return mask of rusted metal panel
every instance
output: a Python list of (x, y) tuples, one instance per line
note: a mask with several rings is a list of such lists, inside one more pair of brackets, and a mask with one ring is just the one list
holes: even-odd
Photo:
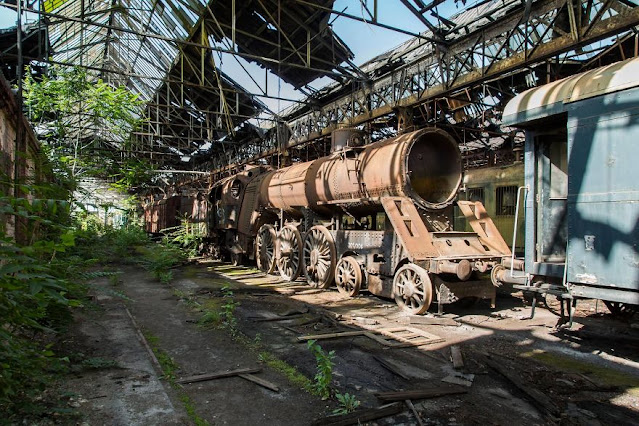
[(426, 227), (420, 215), (412, 201), (405, 197), (382, 197), (380, 200), (383, 207), (408, 256), (409, 260), (413, 262), (430, 259), (439, 255), (438, 251), (433, 245), (431, 234)]
[(480, 201), (458, 201), (457, 203), (461, 211), (468, 221), (473, 230), (481, 238), (481, 243), (490, 249), (485, 251), (490, 251), (496, 254), (501, 253), (507, 255), (511, 254), (510, 248), (504, 240), (502, 236)]

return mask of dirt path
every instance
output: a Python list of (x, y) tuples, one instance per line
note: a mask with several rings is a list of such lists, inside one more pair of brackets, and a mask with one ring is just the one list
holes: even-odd
[[(406, 327), (407, 318), (391, 302), (367, 295), (349, 299), (334, 291), (316, 291), (301, 283), (282, 283), (277, 277), (266, 276), (249, 268), (236, 268), (211, 262), (179, 269), (170, 287), (150, 280), (145, 271), (127, 268), (118, 289), (132, 299), (126, 305), (170, 378), (158, 379), (161, 374), (141, 342), (121, 300), (102, 295), (99, 301), (103, 311), (90, 314), (79, 324), (77, 345), (86, 348), (87, 357), (116, 361), (119, 367), (86, 372), (66, 384), (75, 394), (73, 402), (91, 424), (227, 424), (304, 425), (330, 414), (339, 405), (334, 398), (325, 401), (301, 388), (316, 374), (316, 360), (298, 336), (329, 333), (377, 331), (393, 327)], [(556, 315), (540, 308), (534, 320), (521, 320), (530, 312), (518, 298), (502, 297), (496, 312), (481, 304), (464, 309), (452, 305), (446, 317), (450, 325), (409, 325), (444, 340), (420, 347), (392, 348), (364, 335), (318, 341), (325, 351), (334, 351), (333, 392), (354, 395), (364, 408), (382, 405), (375, 394), (382, 392), (454, 386), (441, 380), (467, 381), (466, 393), (412, 401), (424, 424), (608, 424), (632, 424), (639, 413), (639, 374), (635, 347), (622, 343), (594, 350), (591, 342), (555, 331)], [(179, 386), (173, 383), (180, 377), (234, 370), (241, 368), (261, 368), (257, 376), (280, 388), (278, 393), (236, 376)], [(593, 315), (588, 305), (584, 305), (575, 328), (620, 327), (619, 323)], [(419, 424), (414, 413), (404, 406), (402, 413), (376, 420), (374, 424)], [(450, 360), (452, 345), (460, 348), (465, 366), (455, 371)], [(491, 367), (492, 363), (514, 372), (523, 389)], [(539, 392), (552, 402), (547, 406), (540, 402)]]

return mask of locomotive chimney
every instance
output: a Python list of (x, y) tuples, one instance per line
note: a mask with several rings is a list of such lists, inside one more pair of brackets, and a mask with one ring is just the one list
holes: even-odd
[(331, 153), (334, 153), (343, 150), (348, 147), (350, 148), (357, 147), (364, 145), (365, 141), (365, 133), (361, 130), (350, 128), (345, 128), (343, 129), (338, 129), (333, 131), (331, 135)]

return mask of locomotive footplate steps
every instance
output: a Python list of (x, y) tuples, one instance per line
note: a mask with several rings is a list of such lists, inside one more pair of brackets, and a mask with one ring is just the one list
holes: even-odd
[[(560, 316), (562, 324), (567, 324), (568, 329), (572, 327), (574, 314), (578, 299), (574, 297), (565, 289), (567, 288), (558, 285), (544, 284), (538, 286), (530, 285), (523, 285), (513, 284), (513, 288), (532, 295), (531, 310), (530, 316), (524, 319), (533, 319), (535, 315), (536, 306), (540, 297), (543, 297), (544, 303), (548, 308), (548, 304), (546, 300), (547, 295), (554, 295), (560, 301)], [(566, 319), (566, 310), (568, 315)]]

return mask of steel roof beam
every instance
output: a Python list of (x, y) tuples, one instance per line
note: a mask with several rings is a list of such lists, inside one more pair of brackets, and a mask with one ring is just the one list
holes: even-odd
[[(293, 133), (287, 147), (299, 145), (320, 138), (328, 136), (333, 129), (345, 125), (354, 126), (373, 121), (385, 116), (391, 116), (397, 107), (416, 107), (432, 100), (464, 89), (478, 86), (582, 46), (594, 43), (639, 25), (639, 8), (628, 8), (617, 1), (611, 2), (595, 1), (597, 12), (583, 18), (577, 39), (570, 33), (559, 35), (545, 27), (544, 38), (532, 43), (526, 36), (539, 31), (540, 27), (554, 26), (556, 16), (566, 4), (568, 0), (546, 0), (533, 3), (529, 15), (524, 19), (525, 5), (521, 5), (500, 18), (473, 28), (469, 22), (460, 27), (470, 26), (468, 33), (450, 40), (446, 50), (439, 50), (437, 43), (433, 43), (431, 50), (411, 62), (375, 79), (370, 86), (351, 91), (344, 88), (343, 94), (320, 108), (291, 113), (286, 119)], [(247, 158), (239, 153), (237, 159), (255, 161), (261, 155), (252, 155)], [(262, 154), (268, 156), (274, 154), (272, 149)], [(615, 12), (608, 11), (614, 7)]]
[[(57, 13), (41, 12), (39, 13), (44, 16), (59, 18), (64, 20), (76, 22), (90, 26), (94, 26), (106, 29), (110, 29), (137, 36), (160, 40), (182, 46), (193, 47), (209, 51), (213, 51), (269, 63), (285, 65), (294, 68), (310, 70), (329, 76), (337, 76), (342, 77), (345, 75), (333, 71), (316, 68), (289, 62), (285, 63), (279, 61), (271, 58), (258, 55), (238, 52), (231, 50), (184, 40), (153, 33), (147, 33), (126, 28), (95, 22), (89, 20), (68, 16), (61, 15)], [(39, 12), (34, 9), (29, 9), (24, 11), (37, 14)], [(18, 7), (8, 4), (5, 6), (15, 9)]]
[(372, 20), (342, 12), (304, 0), (292, 0), (298, 3), (308, 6), (317, 8), (321, 10), (333, 13), (333, 14), (370, 25), (375, 26), (389, 30), (412, 36), (413, 37), (430, 41), (434, 41), (433, 37), (426, 36), (421, 34), (405, 30), (389, 25), (380, 23), (380, 22)]

